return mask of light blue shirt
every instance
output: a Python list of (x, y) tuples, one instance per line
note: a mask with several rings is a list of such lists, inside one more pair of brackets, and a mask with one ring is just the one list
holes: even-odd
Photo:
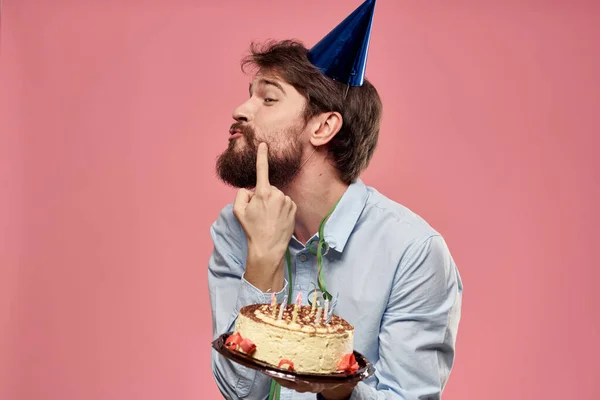
[[(366, 356), (374, 365), (376, 372), (371, 378), (358, 384), (352, 395), (351, 400), (381, 399), (424, 400), (440, 399), (455, 360), (455, 343), (461, 310), (462, 286), (460, 275), (442, 236), (411, 210), (391, 200), (359, 179), (349, 187), (324, 227), (324, 235), (331, 248), (323, 259), (323, 272), (327, 289), (334, 297), (339, 291), (339, 297), (335, 312), (355, 327), (355, 350)], [(223, 208), (210, 230), (215, 247), (209, 261), (208, 276), (214, 338), (233, 329), (240, 307), (255, 303), (270, 303), (271, 295), (260, 291), (244, 279), (247, 245), (246, 237), (229, 204)], [(212, 367), (214, 378), (223, 396), (230, 399), (267, 399), (270, 387), (270, 377), (230, 361), (213, 350)], [(292, 236), (289, 246), (292, 258), (293, 300), (301, 290), (303, 303), (307, 305), (307, 295), (317, 282), (317, 259), (307, 248), (316, 249), (317, 233), (305, 246)], [(282, 388), (281, 400), (316, 399), (316, 394), (300, 393)], [(276, 294), (280, 304), (289, 288), (287, 278), (284, 288)]]

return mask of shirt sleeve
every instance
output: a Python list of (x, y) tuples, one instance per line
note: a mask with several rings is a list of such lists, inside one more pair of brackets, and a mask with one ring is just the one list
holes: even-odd
[(375, 365), (376, 371), (374, 379), (358, 383), (349, 400), (440, 400), (455, 359), (455, 344), (461, 310), (462, 286), (460, 275), (445, 243), (441, 236), (437, 235), (428, 238), (417, 245), (399, 266), (395, 273), (391, 294), (382, 319), (379, 335), (379, 360)]
[[(247, 251), (247, 244), (245, 234), (232, 212), (232, 206), (228, 205), (220, 213), (217, 219), (211, 226), (210, 231), (213, 242), (213, 250), (209, 260), (208, 271), (208, 283), (212, 314), (212, 326), (213, 340), (222, 334), (233, 330), (240, 309), (246, 305), (271, 302), (271, 293), (264, 293), (244, 279), (245, 263)], [(267, 399), (271, 380), (266, 376), (256, 371), (233, 362), (227, 359), (213, 349), (211, 357), (212, 370), (214, 378), (219, 389), (224, 397), (230, 399), (246, 399), (250, 400)], [(276, 293), (278, 303), (282, 302), (288, 286), (286, 279), (283, 289)]]

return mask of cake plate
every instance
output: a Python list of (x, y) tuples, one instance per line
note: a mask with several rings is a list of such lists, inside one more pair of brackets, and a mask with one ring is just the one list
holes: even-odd
[(355, 350), (354, 355), (360, 369), (353, 373), (347, 372), (339, 372), (327, 374), (307, 373), (302, 373), (290, 371), (282, 369), (253, 358), (243, 353), (228, 349), (225, 345), (225, 341), (233, 332), (229, 332), (221, 335), (212, 342), (212, 347), (219, 353), (228, 359), (242, 365), (260, 372), (270, 377), (295, 383), (315, 383), (328, 384), (355, 383), (365, 380), (374, 374), (375, 369), (371, 362), (364, 356)]

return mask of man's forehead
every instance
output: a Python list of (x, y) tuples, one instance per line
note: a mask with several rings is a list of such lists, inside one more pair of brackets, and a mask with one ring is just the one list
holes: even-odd
[(279, 82), (283, 83), (284, 81), (275, 71), (269, 70), (263, 70), (256, 72), (256, 73), (253, 77), (253, 81), (264, 80), (270, 80)]
[(286, 89), (290, 90), (289, 89), (290, 85), (288, 84), (282, 79), (276, 75), (271, 73), (259, 73), (254, 76), (249, 85), (250, 91), (255, 86), (263, 85), (276, 87), (284, 93), (286, 93)]

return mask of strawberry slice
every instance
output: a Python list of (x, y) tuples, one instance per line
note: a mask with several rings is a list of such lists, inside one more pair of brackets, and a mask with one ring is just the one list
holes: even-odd
[(236, 333), (231, 335), (225, 340), (225, 344), (226, 348), (232, 350), (236, 350), (242, 341), (242, 336), (238, 333)]
[(247, 354), (252, 354), (256, 349), (256, 345), (249, 339), (246, 338), (241, 341), (239, 345), (242, 351)]
[(281, 359), (278, 365), (278, 368), (286, 369), (290, 371), (294, 371), (294, 365), (292, 361), (285, 359)]
[(359, 366), (355, 358), (354, 353), (348, 353), (350, 354), (345, 354), (340, 361), (338, 365), (338, 371), (345, 372), (349, 372), (354, 373), (358, 370)]

